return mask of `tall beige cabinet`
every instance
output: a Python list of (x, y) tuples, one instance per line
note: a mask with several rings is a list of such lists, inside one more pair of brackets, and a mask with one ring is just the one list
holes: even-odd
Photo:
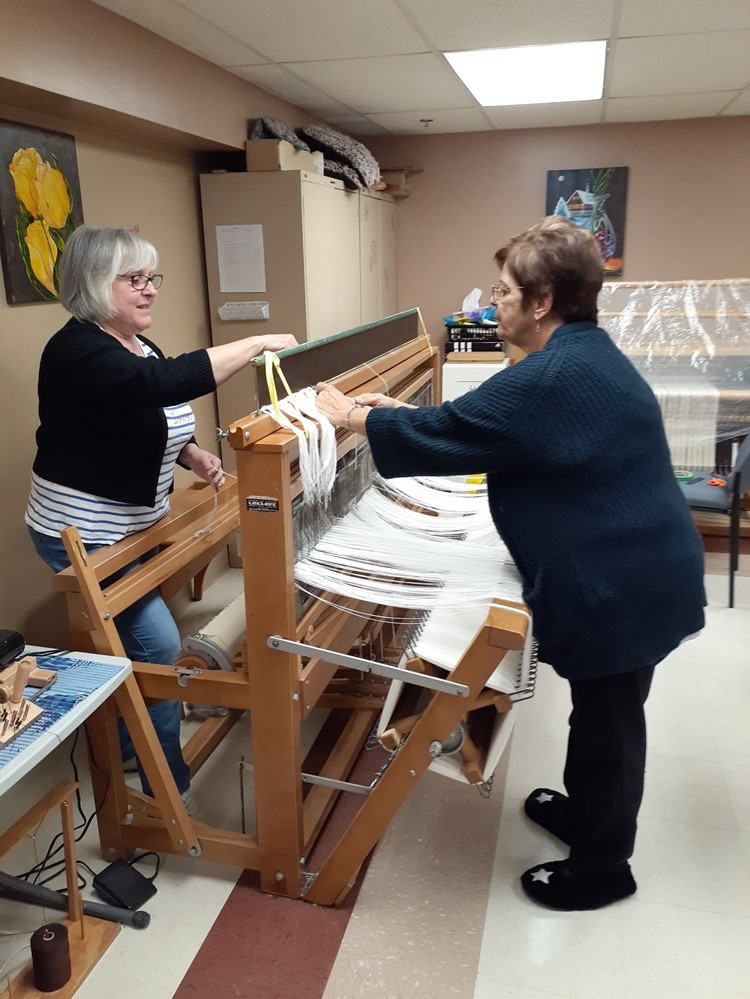
[[(216, 344), (266, 332), (292, 332), (300, 342), (313, 340), (396, 313), (396, 205), (391, 197), (373, 192), (346, 190), (341, 181), (299, 170), (280, 171), (210, 174), (200, 176), (212, 341)], [(249, 395), (251, 379), (237, 375), (217, 391), (221, 427), (253, 410), (256, 400)]]

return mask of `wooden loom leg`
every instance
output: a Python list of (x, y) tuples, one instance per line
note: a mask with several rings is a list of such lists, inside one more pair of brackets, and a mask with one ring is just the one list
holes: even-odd
[[(194, 829), (170, 771), (135, 676), (131, 674), (118, 688), (113, 696), (124, 719), (136, 752), (162, 814), (168, 834), (176, 852), (197, 852), (197, 847)], [(91, 624), (91, 638), (95, 648), (99, 653), (127, 658), (113, 619), (78, 532), (75, 528), (68, 528), (61, 532), (68, 556), (76, 574)], [(110, 767), (115, 753), (119, 751), (119, 738), (111, 725), (104, 725), (98, 731), (102, 741), (108, 742), (103, 756)], [(114, 831), (116, 816), (121, 820), (124, 816), (121, 796), (116, 794), (107, 813), (108, 836), (112, 836), (115, 842), (111, 848), (118, 850), (117, 842), (119, 838)], [(117, 749), (111, 744), (115, 737)]]
[(302, 856), (304, 851), (304, 824), (301, 775), (301, 735), (300, 662), (298, 656), (271, 650), (266, 643), (270, 635), (297, 636), (294, 576), (294, 543), (291, 518), (286, 513), (292, 509), (289, 454), (270, 451), (251, 454), (237, 451), (238, 490), (241, 497), (261, 497), (276, 510), (252, 509), (250, 502), (240, 507), (240, 519), (247, 628), (248, 672), (251, 687), (252, 753), (255, 777), (255, 796), (260, 882), (262, 890), (297, 898), (301, 891)]
[(122, 833), (124, 817), (127, 813), (127, 791), (121, 758), (116, 705), (113, 698), (109, 698), (85, 722), (89, 745), (90, 772), (97, 816), (97, 824), (102, 856), (111, 861), (119, 857), (126, 858), (127, 852)]
[[(435, 693), (406, 740), (317, 875), (305, 897), (307, 901), (325, 905), (334, 905), (344, 897), (353, 883), (361, 865), (432, 760), (429, 750), (434, 740), (442, 744), (482, 690), (506, 650), (488, 643), (488, 629), (486, 625), (449, 678), (455, 682), (467, 684), (471, 691), (468, 699), (445, 693)], [(511, 634), (506, 648), (520, 648), (519, 642)]]

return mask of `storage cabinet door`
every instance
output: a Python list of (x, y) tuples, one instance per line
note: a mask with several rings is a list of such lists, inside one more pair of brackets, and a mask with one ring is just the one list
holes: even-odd
[(328, 185), (303, 183), (302, 211), (303, 217), (305, 281), (307, 301), (307, 340), (313, 340), (360, 325), (359, 222), (358, 199), (357, 194)]
[(364, 192), (360, 192), (360, 253), (361, 285), (361, 323), (368, 323), (397, 312), (395, 268), (396, 235), (395, 228), (395, 205), (392, 201)]

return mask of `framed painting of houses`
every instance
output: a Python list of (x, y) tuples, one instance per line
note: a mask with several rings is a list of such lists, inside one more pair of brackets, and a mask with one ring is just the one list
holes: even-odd
[(601, 250), (606, 277), (622, 276), (624, 260), (625, 217), (628, 174), (628, 167), (600, 168), (551, 170), (547, 172), (546, 215), (563, 215), (593, 234)]
[(18, 304), (57, 300), (60, 257), (66, 240), (83, 219), (74, 136), (7, 121), (0, 121), (0, 252), (7, 303)]

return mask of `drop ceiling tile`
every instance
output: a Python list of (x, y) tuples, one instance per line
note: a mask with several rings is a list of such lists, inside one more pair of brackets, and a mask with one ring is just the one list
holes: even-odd
[(378, 124), (371, 119), (361, 116), (351, 117), (332, 115), (327, 120), (329, 124), (338, 130), (346, 134), (365, 136), (384, 135), (389, 134), (388, 129)]
[(152, 32), (201, 57), (220, 66), (236, 64), (248, 65), (267, 61), (251, 47), (239, 42), (233, 34), (216, 27), (204, 18), (185, 9), (172, 0), (95, 0), (99, 5), (132, 21)]
[(603, 105), (601, 101), (571, 102), (504, 107), (484, 108), (485, 113), (495, 128), (509, 129), (599, 124), (601, 120)]
[(708, 94), (697, 94), (624, 98), (612, 98), (607, 101), (604, 120), (609, 123), (617, 123), (637, 121), (650, 121), (710, 117), (716, 116), (733, 96), (735, 92), (717, 92)]
[(326, 92), (346, 95), (347, 105), (361, 113), (370, 114), (386, 111), (410, 111), (424, 106), (450, 108), (473, 106), (476, 102), (441, 55), (419, 54), (365, 59), (345, 59), (329, 62), (296, 63), (289, 67), (297, 74)]
[(750, 31), (694, 34), (666, 37), (620, 39), (616, 44), (608, 93), (610, 97), (625, 97), (692, 93), (742, 89), (750, 82)]
[(205, 18), (273, 61), (284, 62), (333, 59), (424, 51), (426, 46), (422, 37), (391, 0), (369, 0), (365, 3), (348, 0), (327, 0), (323, 3), (311, 3), (306, 0), (210, 0), (180, 0), (182, 5)]
[(750, 90), (747, 90), (737, 96), (721, 113), (722, 116), (726, 115), (730, 116), (737, 115), (750, 115)]
[(320, 115), (351, 113), (351, 108), (306, 82), (298, 78), (284, 67), (269, 63), (258, 66), (239, 66), (231, 67), (231, 72), (256, 85), (267, 92), (282, 98), (302, 108)]
[[(483, 131), (491, 130), (487, 120), (480, 109), (476, 108), (446, 109), (392, 113), (380, 113), (368, 115), (371, 120), (393, 134), (435, 134)], [(432, 119), (427, 127), (419, 119)]]
[(750, 29), (750, 3), (746, 0), (712, 0), (711, 4), (702, 0), (659, 0), (658, 4), (651, 0), (628, 0), (624, 3), (619, 28), (620, 37), (631, 36), (664, 35), (675, 33), (690, 33)]
[(612, 28), (614, 0), (567, 0), (563, 4), (556, 0), (538, 0), (530, 5), (529, 0), (473, 0), (469, 3), (437, 3), (433, 0), (399, 0), (400, 6), (413, 15), (439, 51), (479, 49), (580, 40), (603, 39), (609, 37)]

